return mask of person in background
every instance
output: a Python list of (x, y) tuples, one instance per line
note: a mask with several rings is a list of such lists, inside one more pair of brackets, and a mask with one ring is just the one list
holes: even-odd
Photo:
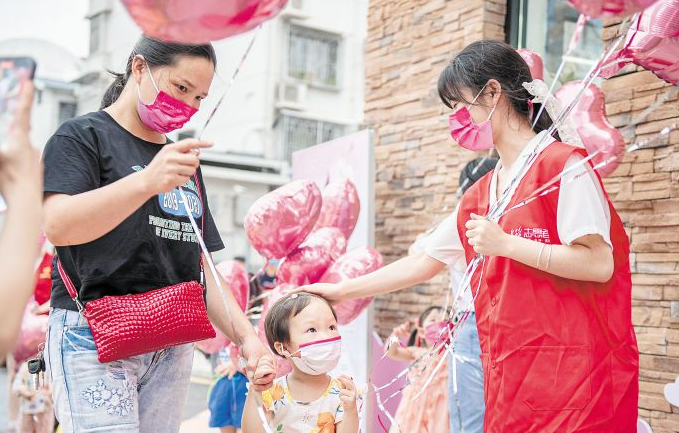
[(219, 353), (219, 358), (217, 367), (215, 371), (217, 378), (209, 393), (208, 402), (208, 407), (210, 411), (209, 427), (214, 428), (219, 428), (222, 433), (241, 433), (242, 418), (246, 399), (248, 381), (244, 374), (239, 371), (234, 361), (231, 357), (231, 347), (222, 349)]
[(0, 192), (7, 206), (0, 238), (0, 298), (0, 358), (4, 358), (12, 349), (19, 331), (26, 303), (35, 289), (35, 265), (40, 249), (39, 240), (42, 220), (42, 199), (43, 175), (39, 151), (32, 147), (29, 137), (31, 108), (34, 91), (32, 82), (27, 81), (23, 86), (12, 126), (7, 143), (0, 143)]
[[(430, 384), (425, 388), (426, 383), (433, 373), (434, 368), (445, 352), (435, 354), (431, 360), (417, 362), (436, 344), (441, 328), (440, 324), (444, 314), (443, 308), (436, 306), (430, 306), (420, 316), (414, 330), (411, 322), (407, 322), (394, 329), (389, 341), (386, 354), (393, 359), (413, 364), (412, 368), (408, 374), (409, 385), (403, 392), (399, 406), (395, 416), (396, 424), (391, 426), (390, 433), (404, 433), (408, 432), (429, 433), (448, 433), (450, 424), (448, 405), (447, 381), (448, 371), (444, 368), (439, 369)], [(404, 348), (400, 343), (407, 338), (407, 344)]]
[(29, 373), (27, 363), (23, 362), (14, 379), (13, 384), (13, 391), (18, 396), (20, 404), (20, 418), (17, 433), (52, 433), (54, 430), (54, 425), (55, 421), (51, 396), (50, 384), (47, 377), (41, 377), (41, 382), (37, 391), (35, 388), (33, 375)]
[(268, 260), (268, 262), (264, 270), (264, 272), (260, 272), (257, 277), (258, 283), (262, 291), (267, 292), (265, 291), (271, 290), (276, 287), (276, 272), (279, 264), (279, 260), (275, 259)]

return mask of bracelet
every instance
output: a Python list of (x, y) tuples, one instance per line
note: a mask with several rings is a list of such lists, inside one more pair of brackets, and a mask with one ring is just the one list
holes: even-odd
[(537, 261), (537, 265), (536, 267), (539, 271), (540, 267), (540, 264), (542, 255), (546, 246), (546, 244), (542, 244), (541, 250), (540, 250)]
[(548, 270), (550, 265), (552, 253), (552, 246), (550, 243), (549, 248), (548, 257), (547, 261), (547, 265), (545, 269), (546, 270)]

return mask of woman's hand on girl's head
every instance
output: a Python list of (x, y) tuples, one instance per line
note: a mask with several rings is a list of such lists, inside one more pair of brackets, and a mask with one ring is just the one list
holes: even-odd
[(483, 217), (472, 213), (471, 218), (465, 225), (467, 229), (466, 234), (470, 245), (472, 245), (476, 253), (486, 256), (507, 256), (508, 240), (511, 236), (504, 232), (500, 226), (495, 222), (487, 220)]
[(196, 171), (200, 163), (200, 149), (211, 148), (213, 143), (195, 139), (187, 139), (174, 143), (165, 145), (146, 168), (141, 173), (145, 178), (146, 189), (151, 196), (170, 191), (189, 181)]
[(298, 293), (302, 292), (311, 293), (322, 297), (329, 301), (332, 304), (336, 304), (345, 301), (344, 292), (341, 283), (331, 284), (333, 283), (319, 283), (315, 284), (302, 286), (291, 291), (291, 293)]

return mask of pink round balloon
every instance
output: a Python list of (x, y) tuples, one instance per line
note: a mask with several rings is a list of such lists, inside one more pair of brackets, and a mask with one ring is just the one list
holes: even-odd
[[(586, 149), (590, 154), (597, 150), (601, 151), (592, 159), (595, 164), (612, 159), (609, 163), (599, 169), (599, 173), (605, 177), (612, 173), (620, 163), (625, 151), (625, 143), (621, 133), (608, 122), (605, 111), (605, 97), (603, 91), (593, 83), (588, 86), (570, 115), (571, 120), (575, 127)], [(583, 86), (582, 81), (573, 81), (565, 84), (556, 92), (555, 96), (562, 106), (567, 106), (573, 101)]]
[(615, 54), (613, 59), (619, 60), (614, 66), (604, 69), (601, 75), (605, 77), (611, 77), (627, 64), (634, 63), (654, 72), (660, 78), (674, 85), (679, 84), (679, 0), (663, 0), (646, 9), (641, 15), (636, 23), (632, 25), (628, 31), (624, 47)]
[[(362, 247), (351, 251), (339, 258), (327, 271), (320, 280), (321, 283), (337, 283), (371, 273), (382, 267), (384, 262), (380, 253), (372, 247)], [(365, 310), (373, 299), (372, 297), (366, 297), (345, 301), (339, 304), (334, 307), (338, 317), (338, 322), (343, 325), (351, 322)]]
[[(272, 290), (270, 295), (265, 299), (262, 314), (258, 324), (258, 335), (260, 339), (265, 345), (266, 347), (270, 347), (266, 337), (265, 328), (265, 319), (270, 309), (275, 303), (288, 294), (288, 293), (297, 286), (286, 284), (278, 286)], [(289, 373), (292, 369), (291, 363), (287, 360), (274, 353), (276, 357), (276, 377), (281, 377)]]
[(298, 180), (277, 189), (261, 197), (253, 204), (245, 218), (245, 231), (253, 247), (263, 256), (268, 259), (279, 259), (285, 257), (303, 242), (315, 225), (321, 209), (321, 194), (315, 183), (304, 180)]
[[(233, 260), (227, 260), (217, 264), (216, 269), (228, 285), (234, 296), (241, 310), (245, 311), (248, 302), (249, 292), (249, 278), (246, 269), (240, 262)], [(220, 351), (231, 343), (229, 339), (220, 330), (216, 329), (216, 337), (206, 340), (196, 342), (196, 346), (205, 353), (212, 354)]]
[(20, 331), (16, 344), (12, 352), (15, 360), (18, 364), (23, 362), (37, 355), (39, 351), (39, 346), (45, 342), (48, 323), (48, 315), (36, 315), (31, 311), (38, 305), (33, 302), (29, 302), (25, 308)]
[(346, 239), (349, 239), (356, 225), (360, 212), (360, 203), (357, 190), (354, 184), (347, 179), (330, 182), (324, 189), (322, 194), (323, 200), (323, 204), (319, 218), (316, 227), (334, 227), (340, 229)]
[(543, 61), (540, 55), (532, 50), (525, 48), (517, 49), (517, 51), (521, 56), (527, 64), (530, 70), (532, 78), (542, 80), (544, 79), (544, 66)]
[(297, 248), (283, 260), (276, 273), (276, 281), (280, 284), (291, 284), (299, 286), (318, 282), (331, 264), (346, 251), (346, 240), (339, 229), (325, 227), (314, 232)]
[(277, 15), (286, 4), (288, 0), (202, 0), (198, 1), (182, 0), (122, 0), (132, 18), (141, 28), (144, 33), (152, 37), (166, 41), (187, 44), (203, 44), (211, 41), (218, 40), (251, 30), (261, 23)]
[(568, 0), (571, 5), (580, 13), (592, 18), (605, 17), (612, 17), (629, 15), (640, 11), (650, 6), (659, 0)]

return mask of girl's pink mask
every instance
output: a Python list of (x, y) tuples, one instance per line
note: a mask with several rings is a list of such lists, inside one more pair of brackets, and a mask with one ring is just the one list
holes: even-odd
[[(488, 118), (483, 122), (477, 125), (472, 118), (467, 105), (460, 107), (449, 116), (449, 127), (452, 138), (463, 148), (473, 151), (491, 150), (494, 146), (493, 139), (492, 126), (490, 120), (497, 105), (495, 105), (489, 114)], [(472, 101), (470, 105), (474, 104), (477, 99), (486, 87), (485, 85)]]
[(443, 342), (446, 338), (447, 336), (441, 335), (442, 331), (447, 325), (447, 321), (440, 321), (429, 324), (425, 328), (425, 340), (430, 347), (434, 345), (440, 338)]
[(157, 96), (152, 104), (144, 104), (141, 99), (140, 90), (138, 85), (138, 111), (141, 121), (146, 128), (164, 134), (182, 128), (198, 110), (194, 107), (174, 98), (166, 93), (158, 89), (149, 67), (147, 66), (152, 82), (157, 92)]

